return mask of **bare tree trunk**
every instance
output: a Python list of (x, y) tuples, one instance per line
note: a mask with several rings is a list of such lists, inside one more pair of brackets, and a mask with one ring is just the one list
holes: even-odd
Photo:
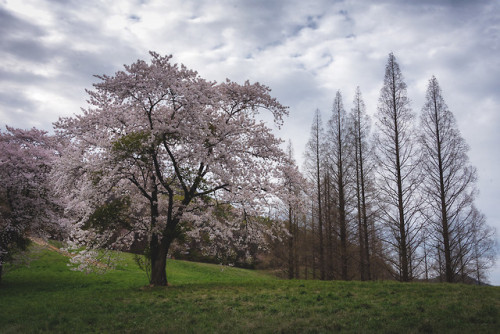
[[(313, 278), (316, 277), (317, 264), (319, 267), (320, 277), (323, 281), (325, 279), (324, 242), (324, 237), (323, 232), (324, 228), (323, 223), (323, 215), (321, 178), (323, 159), (322, 147), (323, 135), (323, 131), (320, 111), (316, 109), (313, 122), (311, 129), (311, 136), (307, 144), (306, 157), (306, 167), (311, 175), (311, 180), (315, 187), (314, 201), (313, 206), (317, 204), (317, 217), (318, 221), (317, 228), (317, 232), (314, 228), (314, 206), (312, 211), (313, 221), (313, 228), (312, 232), (313, 248), (312, 264), (313, 272)], [(315, 245), (318, 241), (319, 262), (316, 264), (316, 252)]]
[(333, 236), (332, 219), (332, 215), (331, 190), (330, 192), (331, 182), (328, 170), (325, 177), (324, 187), (325, 186), (324, 192), (325, 198), (325, 212), (326, 234), (326, 240), (327, 262), (327, 279), (332, 280), (334, 276), (333, 273), (333, 260)]
[[(361, 129), (361, 116), (358, 112), (358, 124), (357, 145), (359, 153), (359, 172), (361, 192), (361, 202), (362, 220), (364, 236), (364, 244), (365, 267), (366, 277), (369, 281), (371, 279), (370, 258), (369, 238), (368, 229), (367, 206), (366, 202), (365, 179), (363, 145)], [(359, 96), (358, 101), (358, 105), (361, 101)], [(361, 110), (360, 105), (357, 109)]]
[[(401, 281), (408, 282), (409, 280), (408, 262), (407, 245), (406, 229), (405, 220), (404, 207), (403, 196), (402, 181), (400, 160), (399, 153), (399, 146), (400, 145), (396, 144), (396, 161), (397, 183), (398, 202), (399, 220), (399, 229), (400, 255), (401, 263), (400, 263), (402, 274)], [(398, 143), (398, 137), (396, 129), (396, 143)]]
[(339, 197), (339, 216), (340, 232), (341, 254), (341, 267), (342, 265), (341, 271), (342, 279), (347, 281), (348, 277), (348, 265), (347, 242), (347, 225), (345, 207), (345, 202), (343, 185), (341, 185), (341, 189)]
[[(324, 253), (323, 234), (322, 206), (321, 201), (321, 195), (320, 172), (320, 163), (319, 146), (318, 144), (316, 153), (317, 155), (316, 168), (317, 166), (317, 190), (318, 212), (318, 228), (319, 234), (318, 232), (319, 238), (319, 257), (320, 275), (320, 279), (323, 280), (325, 279)], [(319, 137), (318, 140), (319, 142)]]
[(361, 181), (360, 181), (359, 158), (358, 160), (359, 155), (358, 148), (359, 150), (357, 143), (355, 143), (355, 157), (356, 179), (356, 190), (357, 210), (358, 232), (359, 254), (359, 268), (360, 278), (362, 281), (366, 280), (365, 273), (365, 263), (364, 258), (365, 254), (363, 237), (362, 220), (360, 185)]
[(346, 211), (346, 188), (348, 184), (348, 167), (347, 158), (349, 157), (348, 150), (348, 144), (347, 139), (349, 135), (348, 128), (346, 124), (346, 119), (345, 110), (343, 106), (341, 91), (337, 91), (333, 104), (332, 116), (329, 121), (328, 132), (331, 152), (329, 160), (329, 164), (334, 176), (334, 182), (338, 204), (337, 208), (339, 228), (340, 246), (340, 263), (341, 279), (348, 280), (348, 252), (347, 248), (348, 242), (348, 233)]
[[(479, 258), (476, 256), (475, 255), (476, 259), (475, 258), (476, 269), (475, 267), (476, 275), (477, 285), (481, 285), (481, 278), (480, 271)], [(474, 246), (475, 250), (474, 252), (477, 253), (477, 245)]]
[(425, 281), (427, 282), (429, 281), (429, 277), (428, 260), (428, 254), (425, 239), (424, 237), (423, 245), (424, 257)]
[[(312, 278), (316, 280), (316, 244), (315, 240), (316, 236), (315, 232), (314, 215), (312, 215), (312, 220), (311, 243), (312, 251), (311, 258), (312, 274)], [(313, 207), (313, 213), (314, 211), (314, 205)]]
[(307, 220), (304, 220), (305, 223), (304, 228), (304, 233), (303, 237), (304, 243), (304, 252), (302, 256), (303, 256), (304, 261), (304, 265), (305, 269), (304, 277), (307, 281), (308, 277), (309, 265), (308, 266), (309, 247), (306, 247), (312, 243), (308, 242), (307, 224)]
[(438, 246), (437, 244), (436, 249), (438, 257), (438, 266), (439, 282), (441, 283), (443, 280), (442, 263), (442, 259), (441, 252), (439, 248), (439, 244)]

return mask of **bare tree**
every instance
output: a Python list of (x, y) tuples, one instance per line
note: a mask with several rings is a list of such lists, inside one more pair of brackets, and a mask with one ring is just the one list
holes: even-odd
[(370, 175), (372, 171), (369, 143), (368, 139), (370, 131), (370, 119), (366, 112), (365, 104), (359, 87), (357, 87), (353, 103), (353, 107), (349, 116), (351, 135), (351, 142), (355, 150), (353, 158), (356, 172), (356, 213), (358, 225), (359, 252), (360, 272), (360, 276), (361, 280), (371, 279), (370, 260), (370, 228), (368, 218), (368, 186)]
[(377, 158), (379, 166), (379, 187), (381, 206), (381, 211), (389, 233), (386, 240), (398, 256), (392, 261), (398, 272), (398, 278), (402, 281), (409, 281), (413, 278), (412, 269), (418, 243), (417, 235), (420, 227), (418, 220), (419, 204), (415, 199), (416, 191), (419, 181), (417, 151), (414, 127), (414, 114), (410, 107), (410, 102), (407, 96), (407, 87), (395, 57), (391, 52), (386, 66), (384, 84), (380, 94), (377, 116), (378, 134), (376, 142), (377, 148)]
[(469, 148), (460, 134), (454, 116), (445, 103), (437, 79), (433, 76), (429, 81), (426, 98), (426, 103), (422, 109), (420, 142), (424, 153), (423, 166), (425, 178), (424, 187), (424, 197), (428, 203), (426, 212), (427, 220), (432, 226), (439, 246), (444, 256), (444, 274), (447, 282), (454, 282), (457, 270), (460, 265), (460, 247), (459, 240), (463, 240), (465, 236), (457, 236), (470, 228), (461, 228), (463, 213), (471, 209), (476, 191), (475, 184), (477, 179), (475, 167), (470, 166), (467, 154)]
[[(467, 210), (463, 210), (459, 215), (460, 216), (459, 223), (456, 228), (457, 232), (455, 236), (457, 243), (456, 249), (452, 254), (453, 263), (456, 268), (456, 273), (454, 277), (454, 282), (471, 283), (481, 284), (485, 282), (486, 271), (494, 264), (496, 253), (495, 230), (487, 225), (485, 217), (473, 204)], [(441, 258), (439, 271), (445, 278), (445, 267), (444, 262)], [(442, 247), (438, 242), (438, 252), (442, 255), (443, 251)]]
[[(322, 141), (324, 137), (324, 132), (320, 113), (319, 109), (316, 109), (313, 122), (311, 129), (311, 136), (307, 144), (305, 154), (305, 167), (309, 172), (309, 176), (316, 187), (316, 203), (318, 212), (317, 216), (318, 222), (319, 250), (320, 279), (325, 280), (324, 251), (323, 222), (323, 217), (321, 196), (321, 178), (323, 166), (322, 165), (323, 158), (322, 145)], [(314, 251), (312, 260), (313, 270), (313, 278), (315, 275), (315, 266)], [(312, 236), (314, 239), (314, 219), (313, 217), (312, 230)]]
[(283, 177), (283, 188), (281, 196), (280, 196), (283, 202), (288, 222), (288, 230), (289, 234), (287, 242), (288, 250), (288, 278), (290, 279), (295, 278), (298, 273), (297, 253), (298, 229), (299, 217), (304, 215), (304, 189), (306, 186), (306, 182), (298, 169), (293, 156), (293, 148), (291, 142), (289, 142), (286, 153), (287, 163), (282, 167)]
[(346, 112), (344, 108), (341, 93), (337, 91), (333, 104), (332, 115), (328, 123), (328, 142), (327, 147), (328, 155), (328, 168), (333, 177), (334, 188), (337, 201), (336, 201), (338, 217), (338, 231), (340, 242), (340, 255), (341, 277), (344, 281), (348, 279), (348, 271), (349, 267), (348, 254), (348, 230), (347, 207), (347, 192), (350, 184), (349, 165), (349, 158), (350, 153), (349, 148), (350, 144), (348, 139), (349, 133), (347, 122)]
[(326, 230), (326, 234), (325, 238), (326, 244), (326, 278), (332, 281), (335, 277), (336, 259), (334, 255), (338, 244), (338, 237), (335, 232), (338, 226), (338, 209), (336, 204), (338, 201), (334, 190), (333, 189), (332, 178), (328, 169), (326, 169), (323, 179), (323, 184), (324, 192), (323, 196), (324, 204), (324, 223)]
[(471, 252), (471, 260), (470, 271), (477, 283), (478, 284), (483, 284), (486, 280), (486, 271), (492, 267), (495, 262), (496, 253), (495, 230), (486, 224), (485, 216), (481, 213), (473, 206), (471, 220), (472, 230), (471, 228), (473, 245)]

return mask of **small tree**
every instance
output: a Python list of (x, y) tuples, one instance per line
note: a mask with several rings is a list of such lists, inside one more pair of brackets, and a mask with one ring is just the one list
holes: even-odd
[(53, 137), (48, 136), (46, 132), (35, 129), (24, 130), (7, 127), (7, 132), (0, 132), (0, 187), (0, 281), (4, 262), (12, 259), (16, 251), (24, 250), (29, 243), (29, 237), (39, 237), (56, 236), (62, 233), (60, 214), (62, 210), (59, 201), (53, 194), (49, 180), (49, 175), (52, 163), (56, 157), (57, 147)]
[[(228, 80), (223, 83), (208, 82), (184, 66), (171, 63), (171, 56), (161, 56), (151, 51), (152, 60), (150, 64), (140, 60), (111, 76), (97, 76), (102, 81), (94, 85), (94, 91), (88, 91), (90, 107), (82, 115), (61, 119), (56, 124), (57, 133), (71, 142), (62, 158), (57, 173), (59, 177), (58, 189), (63, 193), (68, 189), (78, 219), (75, 225), (75, 238), (88, 245), (90, 241), (99, 241), (95, 246), (115, 247), (117, 243), (130, 243), (138, 237), (147, 240), (151, 263), (151, 285), (167, 285), (166, 266), (167, 255), (171, 244), (183, 231), (186, 222), (190, 221), (192, 226), (204, 226), (214, 221), (206, 208), (213, 207), (214, 199), (231, 205), (240, 210), (242, 224), (246, 229), (252, 222), (245, 218), (258, 216), (276, 191), (277, 169), (284, 155), (279, 146), (281, 142), (262, 121), (255, 118), (262, 109), (270, 110), (278, 127), (287, 113), (286, 108), (268, 94), (271, 89), (257, 83), (240, 85)], [(103, 225), (104, 219), (88, 220), (115, 200), (123, 201), (124, 205), (118, 208), (127, 219)]]
[(471, 227), (472, 245), (470, 255), (470, 263), (468, 272), (475, 279), (477, 284), (482, 284), (486, 282), (486, 272), (494, 265), (497, 251), (497, 246), (495, 242), (495, 230), (486, 224), (485, 216), (481, 213), (473, 206), (471, 209), (471, 215), (470, 219)]

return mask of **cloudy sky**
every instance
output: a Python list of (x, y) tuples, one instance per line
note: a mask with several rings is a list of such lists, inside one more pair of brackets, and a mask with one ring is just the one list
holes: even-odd
[[(0, 127), (7, 125), (22, 128), (36, 127), (49, 130), (58, 117), (73, 115), (86, 105), (85, 90), (95, 82), (94, 74), (111, 74), (138, 59), (149, 59), (148, 51), (153, 50), (163, 54), (173, 54), (174, 60), (196, 70), (206, 79), (220, 81), (226, 78), (242, 83), (247, 79), (269, 85), (273, 95), (290, 108), (290, 115), (279, 135), (286, 140), (292, 139), (297, 160), (301, 161), (314, 110), (319, 107), (324, 119), (328, 119), (335, 92), (341, 89), (345, 106), (349, 111), (356, 86), (360, 86), (369, 114), (375, 113), (388, 53), (394, 52), (404, 75), (414, 111), (421, 112), (428, 79), (434, 74), (440, 83), (447, 104), (456, 116), (460, 130), (470, 146), (470, 160), (478, 169), (480, 194), (476, 204), (486, 215), (489, 223), (500, 233), (500, 179), (498, 170), (500, 163), (500, 0), (423, 0), (345, 1), (187, 0), (84, 1), (44, 0), (0, 0)], [(500, 265), (496, 264), (490, 278), (493, 284), (500, 285)]]

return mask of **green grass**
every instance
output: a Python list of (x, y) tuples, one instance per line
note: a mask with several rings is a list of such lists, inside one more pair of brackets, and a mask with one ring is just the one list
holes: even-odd
[(175, 261), (168, 261), (169, 288), (148, 288), (146, 275), (138, 269), (131, 257), (126, 255), (125, 262), (114, 270), (102, 275), (89, 274), (69, 271), (66, 265), (67, 259), (56, 253), (39, 249), (38, 258), (28, 267), (13, 268), (5, 274), (0, 290), (0, 333), (78, 333), (82, 332), (111, 333), (237, 333), (260, 332), (311, 333), (334, 332), (371, 333), (500, 333), (500, 288), (444, 284), (425, 284), (421, 283), (403, 284), (395, 282), (346, 282), (292, 281), (280, 280), (260, 272), (212, 265)]

